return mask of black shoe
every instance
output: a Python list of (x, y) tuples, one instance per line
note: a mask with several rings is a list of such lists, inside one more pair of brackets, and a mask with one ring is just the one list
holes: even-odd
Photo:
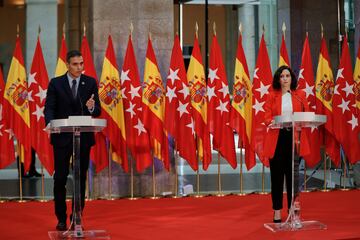
[(273, 219), (273, 222), (276, 223), (281, 223), (282, 220), (280, 219)]
[(29, 173), (29, 177), (41, 177), (44, 175), (42, 174), (41, 174), (36, 171), (33, 171)]
[(66, 231), (67, 230), (67, 226), (66, 223), (62, 222), (58, 222), (58, 224), (56, 226), (56, 230), (59, 231)]

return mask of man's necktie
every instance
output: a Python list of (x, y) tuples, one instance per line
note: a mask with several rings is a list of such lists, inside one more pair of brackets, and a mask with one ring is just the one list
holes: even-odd
[(76, 80), (74, 80), (76, 79), (72, 80), (72, 88), (71, 88), (74, 100), (76, 97)]

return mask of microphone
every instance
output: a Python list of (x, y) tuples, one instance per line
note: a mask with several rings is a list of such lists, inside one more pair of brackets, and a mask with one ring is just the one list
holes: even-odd
[(291, 96), (294, 96), (297, 101), (300, 102), (301, 106), (301, 111), (304, 112), (304, 108), (305, 108), (303, 103), (299, 97), (295, 94), (293, 94), (291, 90), (286, 91), (289, 93), (290, 93)]

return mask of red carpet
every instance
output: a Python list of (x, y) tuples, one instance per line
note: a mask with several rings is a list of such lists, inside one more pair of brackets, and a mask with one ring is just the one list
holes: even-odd
[[(104, 229), (108, 231), (112, 239), (223, 239), (324, 239), (336, 239), (349, 240), (360, 239), (360, 190), (353, 190), (348, 192), (336, 191), (324, 193), (320, 192), (302, 193), (301, 197), (302, 207), (302, 220), (317, 220), (327, 225), (328, 230), (305, 231), (273, 233), (263, 227), (263, 223), (271, 221), (272, 215), (270, 195), (250, 195), (242, 197), (236, 196), (195, 198), (165, 199), (154, 200), (142, 199), (134, 201), (126, 200), (107, 201), (101, 200), (87, 202), (83, 224), (86, 230)], [(53, 201), (46, 203), (35, 202), (21, 203), (9, 202), (0, 204), (0, 240), (15, 239), (48, 239), (47, 231), (53, 231), (57, 222), (53, 212)]]

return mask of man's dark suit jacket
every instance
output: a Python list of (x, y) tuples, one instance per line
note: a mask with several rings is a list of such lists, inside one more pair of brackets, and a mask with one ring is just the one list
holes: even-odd
[[(89, 115), (96, 117), (100, 115), (101, 111), (96, 80), (88, 76), (82, 74), (80, 78), (76, 99), (73, 96), (66, 73), (64, 75), (51, 79), (47, 91), (44, 113), (46, 125), (53, 119), (65, 119), (70, 116), (83, 115)], [(72, 133), (53, 133), (51, 136), (51, 145), (58, 147), (63, 147), (69, 144), (72, 144)], [(95, 144), (94, 133), (81, 133), (81, 145), (90, 147)], [(94, 94), (95, 105), (94, 110), (91, 115), (86, 105), (87, 100), (90, 99), (92, 94)]]

